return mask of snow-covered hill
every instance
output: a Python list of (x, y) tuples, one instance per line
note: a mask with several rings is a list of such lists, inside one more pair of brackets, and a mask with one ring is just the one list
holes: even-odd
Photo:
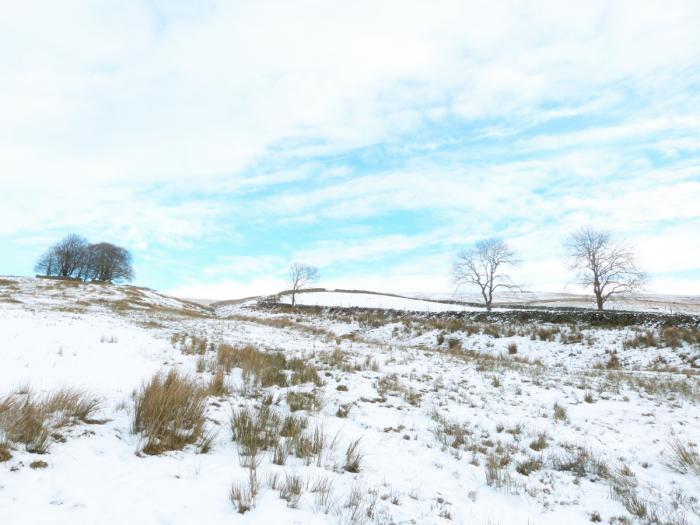
[[(483, 311), (483, 300), (479, 294), (430, 294), (420, 293), (405, 295), (388, 294), (366, 291), (323, 290), (323, 291), (303, 291), (297, 294), (296, 304), (332, 307), (349, 307), (390, 309), (420, 312)], [(606, 309), (612, 311), (629, 311), (692, 314), (700, 314), (700, 297), (646, 294), (613, 297), (606, 304)], [(540, 293), (532, 292), (510, 293), (498, 293), (494, 300), (494, 310), (502, 310), (514, 307), (539, 307), (596, 309), (595, 301), (592, 296), (556, 293)], [(279, 301), (287, 304), (291, 303), (291, 295), (282, 294)]]
[[(305, 292), (297, 294), (296, 303), (302, 305), (369, 308), (386, 309), (421, 312), (473, 311), (484, 309), (478, 307), (428, 300), (424, 300), (377, 293), (349, 292), (329, 291), (321, 291), (317, 292)], [(285, 304), (291, 304), (291, 295), (282, 295), (279, 301)]]
[[(484, 323), (397, 311), (433, 308), (434, 302), (396, 298), (394, 311), (367, 310), (325, 311), (271, 307), (252, 299), (208, 308), (135, 287), (81, 284), (22, 278), (0, 278), (0, 513), (2, 524), (301, 523), (432, 523), (521, 524), (652, 523), (699, 523), (700, 461), (697, 456), (700, 433), (700, 329), (586, 325), (571, 318), (567, 323)], [(203, 421), (196, 439), (173, 451), (147, 449), (150, 432), (134, 430), (135, 392), (158, 372), (175, 371), (192, 380), (192, 399), (203, 396)], [(100, 404), (86, 415), (66, 410), (68, 391)], [(340, 294), (333, 298), (390, 308), (387, 296)], [(46, 452), (40, 455), (18, 427), (30, 432), (46, 428)], [(198, 430), (171, 419), (165, 429), (179, 436)], [(311, 305), (331, 296), (300, 294)]]

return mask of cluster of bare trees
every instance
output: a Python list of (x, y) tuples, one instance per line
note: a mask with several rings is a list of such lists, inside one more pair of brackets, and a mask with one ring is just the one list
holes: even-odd
[[(592, 288), (595, 297), (598, 310), (603, 310), (607, 300), (613, 296), (632, 292), (642, 287), (647, 282), (647, 275), (637, 265), (633, 249), (623, 241), (616, 240), (609, 231), (584, 227), (570, 234), (564, 244), (570, 263), (571, 270), (576, 272), (575, 283)], [(488, 312), (492, 307), (494, 292), (499, 289), (513, 289), (520, 290), (521, 286), (513, 282), (507, 269), (519, 263), (514, 251), (509, 248), (506, 242), (500, 239), (491, 238), (477, 241), (473, 246), (458, 253), (453, 261), (452, 276), (454, 284), (458, 287), (473, 287), (480, 291)]]
[(131, 281), (134, 276), (131, 253), (125, 248), (104, 242), (96, 243), (89, 243), (87, 239), (77, 234), (70, 234), (52, 246), (39, 257), (34, 269), (37, 274), (67, 278), (76, 278), (86, 281), (99, 281), (110, 282)]

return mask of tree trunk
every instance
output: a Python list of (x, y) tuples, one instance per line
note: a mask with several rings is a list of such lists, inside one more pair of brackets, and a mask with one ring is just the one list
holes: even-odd
[(291, 297), (291, 306), (294, 307), (295, 305), (295, 293), (293, 290)]
[(603, 303), (604, 305), (602, 294), (596, 293), (596, 297), (597, 307), (598, 311), (603, 311)]

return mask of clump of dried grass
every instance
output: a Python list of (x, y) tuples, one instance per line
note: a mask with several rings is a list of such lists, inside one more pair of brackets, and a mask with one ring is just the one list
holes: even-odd
[(229, 427), (231, 431), (232, 440), (238, 444), (240, 448), (239, 452), (242, 456), (257, 457), (259, 452), (275, 448), (279, 443), (282, 422), (279, 414), (268, 406), (264, 405), (257, 409), (247, 407), (237, 410), (232, 410), (229, 422)]
[(676, 437), (669, 442), (669, 447), (671, 455), (673, 468), (682, 473), (692, 473), (700, 477), (700, 455), (695, 447), (689, 442), (685, 442)]
[(28, 452), (37, 453), (46, 453), (49, 447), (52, 433), (59, 428), (77, 424), (78, 422), (93, 423), (98, 422), (90, 418), (98, 411), (100, 404), (99, 400), (78, 389), (63, 388), (39, 397), (30, 388), (24, 387), (0, 399), (0, 432), (4, 437), (3, 441), (6, 452), (3, 456), (8, 456), (11, 443), (23, 444)]
[(239, 347), (223, 344), (217, 350), (217, 364), (222, 367), (228, 373), (234, 368), (242, 368), (244, 378), (251, 379), (264, 388), (275, 385), (283, 387), (311, 382), (318, 386), (323, 384), (316, 368), (311, 364), (301, 359), (286, 359), (283, 353), (262, 351), (250, 345)]
[(161, 372), (156, 374), (133, 393), (133, 404), (132, 431), (143, 435), (147, 441), (142, 450), (145, 454), (158, 454), (171, 450), (179, 450), (202, 439), (205, 429), (206, 391), (194, 379), (175, 370), (171, 370), (165, 374)]

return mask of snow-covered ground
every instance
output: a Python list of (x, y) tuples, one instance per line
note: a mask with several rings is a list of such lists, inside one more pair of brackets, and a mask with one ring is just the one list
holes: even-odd
[[(671, 447), (682, 442), (693, 456), (700, 445), (700, 383), (695, 373), (700, 367), (700, 340), (667, 346), (673, 333), (652, 330), (656, 345), (633, 348), (628, 341), (646, 333), (646, 327), (601, 328), (571, 324), (484, 325), (398, 313), (362, 312), (329, 314), (257, 308), (254, 301), (220, 307), (216, 312), (143, 289), (0, 277), (0, 400), (14, 389), (44, 394), (66, 385), (100, 398), (101, 406), (93, 420), (59, 429), (46, 454), (29, 453), (21, 443), (10, 443), (11, 458), (0, 464), (0, 524), (30, 524), (351, 523), (585, 524), (590, 522), (687, 524), (700, 523), (700, 472), (676, 463)], [(213, 439), (210, 451), (196, 445), (158, 455), (141, 454), (145, 437), (132, 432), (133, 390), (159, 370), (179, 369), (207, 385), (215, 368), (218, 344), (249, 345), (263, 352), (280, 351), (318, 369), (323, 385), (251, 387), (235, 366), (226, 377), (230, 393), (208, 396), (206, 427)], [(229, 422), (231, 411), (267, 403), (282, 416), (291, 413), (290, 392), (312, 392), (321, 405), (293, 412), (308, 419), (307, 431), (327, 437), (321, 453), (311, 461), (292, 454), (279, 466), (272, 451), (261, 452), (256, 464), (257, 493), (250, 510), (241, 515), (229, 499), (231, 484), (248, 484), (251, 472), (239, 443), (232, 440)], [(358, 439), (361, 458), (357, 469), (345, 469), (347, 448)], [(203, 354), (186, 352), (183, 336), (207, 339)], [(679, 335), (694, 338), (692, 330)]]
[[(650, 312), (700, 314), (700, 296), (690, 296), (654, 294), (638, 294), (611, 297), (606, 304), (606, 309), (611, 310), (645, 311)], [(501, 306), (514, 305), (527, 306), (596, 308), (595, 298), (591, 295), (584, 295), (569, 293), (520, 292), (499, 292), (493, 302)], [(476, 293), (445, 293), (410, 293), (406, 296), (421, 299), (428, 299), (438, 301), (446, 300), (468, 302), (481, 302), (481, 296)]]
[[(296, 303), (301, 305), (320, 306), (351, 307), (386, 309), (419, 312), (475, 311), (484, 309), (464, 305), (380, 294), (356, 292), (318, 291), (320, 292), (304, 292), (296, 295)], [(280, 302), (291, 305), (291, 295), (281, 295)]]

